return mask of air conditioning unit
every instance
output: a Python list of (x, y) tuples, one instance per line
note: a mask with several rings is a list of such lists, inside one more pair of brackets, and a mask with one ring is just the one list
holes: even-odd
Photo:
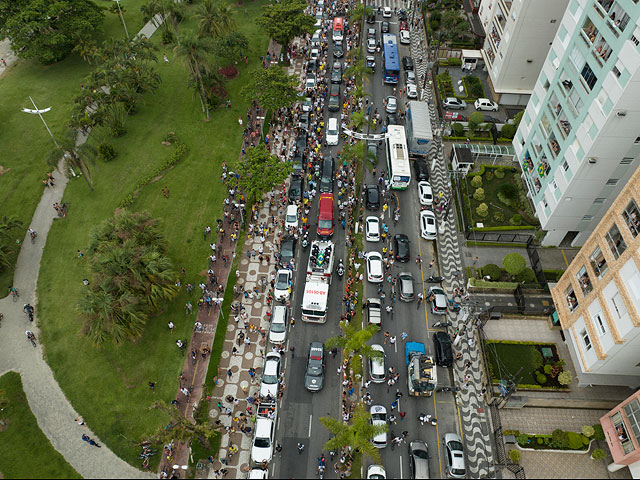
[(588, 160), (589, 163), (592, 164), (596, 164), (597, 162), (597, 157), (589, 157)]
[(617, 113), (616, 111), (616, 116), (621, 117), (625, 117), (627, 113), (626, 111), (618, 111)]

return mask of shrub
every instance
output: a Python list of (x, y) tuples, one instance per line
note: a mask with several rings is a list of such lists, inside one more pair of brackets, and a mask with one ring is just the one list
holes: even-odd
[(602, 441), (606, 438), (605, 437), (602, 426), (598, 423), (593, 425), (594, 432), (593, 439), (598, 441)]
[(476, 209), (476, 212), (480, 218), (485, 218), (489, 215), (489, 211), (488, 207), (485, 203), (481, 203)]
[(518, 444), (522, 446), (527, 446), (529, 442), (529, 435), (525, 434), (518, 434), (516, 438)]
[(485, 177), (488, 181), (492, 180), (494, 176), (494, 172), (491, 170), (487, 170), (485, 174)]
[(502, 274), (500, 267), (494, 264), (488, 264), (483, 267), (482, 267), (481, 271), (483, 276), (488, 276), (492, 279), (491, 280), (495, 281), (499, 280)]
[(553, 441), (551, 437), (545, 437), (544, 440), (545, 445), (551, 446), (552, 445), (552, 441)]
[(512, 139), (514, 138), (516, 131), (516, 127), (513, 125), (509, 124), (505, 124), (501, 129), (501, 137)]
[(452, 124), (452, 128), (454, 135), (458, 137), (462, 137), (464, 133), (464, 127), (461, 123), (457, 122), (456, 122)]
[(504, 257), (503, 262), (503, 268), (511, 275), (516, 275), (522, 271), (526, 268), (526, 261), (523, 256), (517, 253), (510, 253)]
[(169, 29), (165, 29), (162, 34), (162, 42), (165, 46), (172, 43), (174, 39), (174, 35), (173, 34)]
[[(519, 282), (524, 283), (535, 283), (537, 280), (537, 278), (534, 271), (530, 268), (525, 268), (523, 271), (516, 275), (516, 278)], [(548, 374), (552, 372), (546, 372), (547, 371), (544, 372)], [(550, 368), (551, 370), (551, 365), (548, 365)], [(546, 367), (545, 365), (545, 369), (546, 371)]]
[(564, 449), (568, 447), (569, 442), (568, 433), (560, 429), (557, 429), (552, 432), (552, 444), (554, 448)]
[(543, 385), (547, 383), (547, 377), (543, 374), (538, 374), (536, 377), (537, 382)]
[(510, 449), (509, 455), (510, 459), (515, 463), (519, 463), (521, 459), (521, 453), (520, 451), (516, 449), (512, 449), (511, 451)]
[(595, 448), (591, 455), (591, 458), (595, 460), (601, 460), (605, 458), (606, 456), (606, 454), (604, 450), (599, 448), (596, 449)]
[(573, 450), (577, 450), (583, 448), (583, 440), (582, 442), (583, 437), (581, 434), (573, 432), (567, 432), (569, 443), (569, 448)]
[(469, 127), (470, 129), (475, 131), (477, 129), (478, 125), (484, 122), (484, 115), (480, 112), (476, 111), (476, 112), (471, 113), (469, 117)]
[(496, 222), (503, 222), (504, 220), (504, 215), (502, 212), (498, 211), (496, 211), (493, 217)]
[[(542, 367), (544, 362), (543, 357), (540, 351), (536, 349), (531, 352), (531, 362), (533, 366), (534, 369), (538, 369)], [(538, 373), (542, 373), (540, 372), (536, 372), (536, 376)]]
[(518, 188), (514, 185), (510, 183), (503, 183), (505, 184), (501, 185), (498, 191), (500, 194), (501, 192), (503, 196), (508, 199), (513, 200), (517, 199), (518, 195)]
[(510, 199), (506, 198), (502, 192), (498, 191), (496, 196), (499, 200), (500, 201), (506, 205), (511, 206), (513, 202)]
[(516, 226), (518, 226), (522, 224), (522, 216), (519, 214), (515, 214), (511, 217), (510, 222), (510, 224)]
[(451, 66), (461, 66), (462, 64), (462, 60), (459, 58), (453, 57), (449, 57), (448, 60), (448, 65)]
[(104, 142), (99, 144), (97, 149), (98, 153), (98, 158), (106, 162), (110, 161), (116, 157), (116, 152), (112, 144)]
[(174, 133), (176, 132), (168, 132), (165, 136), (164, 140), (167, 142), (172, 143), (174, 143), (176, 140), (177, 142), (177, 135)]
[(584, 435), (582, 435), (582, 439), (583, 443), (585, 446), (589, 444), (590, 442), (590, 438)]
[(474, 176), (471, 181), (471, 185), (476, 188), (478, 188), (482, 186), (482, 177), (479, 175), (475, 176)]
[(572, 373), (569, 371), (564, 371), (560, 373), (559, 373), (557, 379), (558, 377), (558, 382), (562, 385), (569, 385), (572, 381)]
[(546, 375), (550, 375), (553, 367), (549, 364), (545, 364), (547, 365), (544, 365), (544, 372)]
[(517, 129), (524, 114), (524, 110), (522, 110), (516, 114), (513, 119), (514, 121), (514, 125), (516, 128)]
[(582, 434), (586, 437), (590, 438), (594, 436), (595, 430), (592, 426), (586, 425), (582, 427)]
[(501, 179), (505, 177), (505, 175), (504, 170), (499, 169), (495, 171), (495, 174), (496, 178)]
[(430, 22), (430, 27), (432, 31), (437, 31), (439, 28), (439, 21), (432, 19)]
[(544, 443), (544, 438), (540, 437), (539, 436), (536, 440), (536, 441), (538, 445), (543, 445)]
[(478, 201), (484, 201), (485, 197), (485, 192), (483, 188), (477, 188), (474, 193), (473, 196), (474, 199)]

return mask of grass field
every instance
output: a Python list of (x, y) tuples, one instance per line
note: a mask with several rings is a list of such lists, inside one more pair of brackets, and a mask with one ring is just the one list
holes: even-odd
[[(250, 72), (261, 66), (258, 57), (267, 50), (268, 39), (253, 22), (265, 0), (246, 4), (250, 16), (237, 15), (238, 28), (250, 39), (249, 66), (241, 65), (239, 77), (226, 85), (233, 107), (212, 112), (211, 121), (206, 122), (199, 103), (187, 85), (187, 75), (183, 65), (174, 59), (172, 49), (159, 46), (158, 55), (167, 54), (171, 62), (158, 62), (157, 69), (163, 80), (158, 92), (146, 95), (136, 114), (127, 120), (127, 135), (112, 141), (119, 155), (109, 163), (97, 162), (92, 168), (95, 190), (91, 193), (82, 179), (71, 179), (63, 200), (70, 205), (67, 218), (54, 222), (45, 248), (38, 285), (40, 326), (47, 359), (62, 389), (76, 409), (101, 439), (118, 455), (135, 466), (140, 466), (135, 445), (143, 434), (152, 432), (167, 420), (163, 415), (147, 409), (157, 398), (169, 402), (175, 396), (184, 359), (174, 343), (177, 338), (189, 338), (195, 317), (185, 318), (184, 307), (187, 297), (184, 291), (162, 312), (150, 320), (141, 340), (118, 347), (107, 345), (97, 350), (80, 334), (81, 320), (74, 308), (83, 287), (81, 280), (89, 274), (82, 260), (76, 258), (76, 251), (87, 246), (91, 229), (102, 220), (112, 215), (115, 208), (134, 188), (140, 179), (157, 170), (174, 148), (161, 145), (166, 132), (173, 131), (190, 149), (189, 154), (159, 180), (145, 187), (131, 209), (146, 210), (162, 220), (163, 231), (169, 243), (169, 253), (177, 269), (184, 266), (188, 274), (183, 283), (197, 283), (204, 276), (209, 247), (202, 237), (203, 227), (221, 217), (221, 207), (225, 192), (220, 183), (221, 162), (235, 160), (240, 152), (242, 129), (236, 119), (246, 115), (249, 104), (240, 97), (239, 92)], [(22, 182), (35, 184), (32, 192), (18, 199), (19, 187), (13, 183), (9, 206), (28, 219), (39, 198), (41, 173), (45, 172), (38, 160), (22, 157), (25, 164)], [(75, 87), (64, 87), (68, 106), (82, 75), (77, 74), (64, 79), (65, 83), (74, 83)], [(164, 198), (160, 192), (165, 185), (171, 190), (170, 198)], [(177, 327), (171, 335), (166, 324), (170, 319)], [(146, 384), (150, 381), (156, 382), (156, 393), (151, 392)], [(185, 21), (180, 30), (193, 28), (193, 21)], [(89, 72), (78, 60), (77, 70)], [(21, 70), (17, 69), (9, 75), (19, 77)], [(67, 119), (60, 108), (60, 123)], [(12, 77), (16, 85), (26, 80)], [(47, 150), (44, 137), (41, 151)], [(31, 207), (17, 205), (31, 202)], [(128, 12), (139, 11), (131, 7)]]
[[(0, 413), (0, 419), (3, 423), (0, 427), (0, 471), (3, 478), (82, 478), (64, 459), (62, 455), (55, 450), (47, 438), (40, 429), (26, 399), (19, 374), (15, 372), (10, 372), (0, 377), (0, 400), (3, 404)], [(2, 402), (3, 398), (7, 403)]]

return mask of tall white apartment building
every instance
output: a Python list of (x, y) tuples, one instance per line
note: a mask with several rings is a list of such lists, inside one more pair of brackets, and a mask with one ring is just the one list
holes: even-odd
[(486, 35), (484, 44), (481, 51), (488, 71), (490, 83), (495, 99), (504, 104), (513, 105), (526, 105), (536, 82), (569, 0), (482, 0), (478, 13)]
[(640, 149), (640, 6), (637, 0), (571, 0), (550, 49), (513, 142), (516, 154), (523, 170), (523, 178), (543, 229), (547, 231), (543, 245), (583, 245), (628, 180), (638, 164)]

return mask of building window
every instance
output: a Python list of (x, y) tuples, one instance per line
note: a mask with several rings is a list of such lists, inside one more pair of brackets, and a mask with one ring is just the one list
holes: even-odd
[(593, 290), (593, 287), (585, 266), (583, 265), (582, 267), (576, 275), (576, 277), (581, 287), (582, 292), (585, 297)]
[(600, 312), (593, 317), (593, 319), (595, 324), (598, 332), (599, 336), (605, 335), (607, 331), (606, 328), (604, 321), (603, 321)]
[(592, 90), (598, 79), (593, 71), (590, 67), (588, 63), (585, 63), (582, 69), (581, 74), (582, 77), (585, 81), (590, 90)]
[(616, 186), (619, 180), (620, 179), (611, 178), (607, 180), (606, 185), (609, 186)]
[(582, 329), (581, 336), (584, 343), (585, 349), (587, 351), (591, 350), (592, 346), (592, 344), (590, 338), (586, 329)]
[(629, 230), (634, 238), (640, 233), (640, 211), (637, 205), (633, 199), (632, 199), (622, 213), (622, 216)]
[(602, 204), (605, 202), (606, 198), (602, 197), (599, 197), (594, 200), (593, 204), (601, 205)]
[(626, 455), (632, 452), (635, 448), (632, 441), (629, 436), (622, 414), (619, 412), (611, 416), (611, 420), (614, 426), (618, 438), (625, 454)]
[(618, 259), (622, 254), (626, 250), (627, 246), (616, 224), (614, 223), (605, 236), (607, 242), (613, 254), (615, 259)]
[(615, 292), (617, 293), (611, 298), (611, 301), (615, 315), (618, 320), (623, 318), (623, 317), (627, 316), (627, 311), (622, 298), (619, 292)]
[(566, 172), (569, 169), (569, 165), (567, 161), (564, 161), (563, 164), (563, 168)]
[(582, 219), (583, 222), (588, 222), (593, 220), (594, 216), (592, 215), (584, 215)]
[(640, 439), (640, 402), (638, 399), (634, 399), (623, 407), (630, 428), (637, 440)]
[(617, 78), (619, 78), (621, 76), (621, 72), (619, 70), (615, 65), (613, 68), (612, 66), (612, 71), (616, 77)]
[(603, 278), (608, 270), (608, 266), (605, 258), (599, 246), (592, 252), (590, 258), (590, 262), (593, 269), (599, 279)]
[(565, 295), (568, 307), (571, 313), (572, 312), (578, 307), (578, 301), (572, 286), (569, 286), (565, 291)]
[(633, 157), (623, 157), (623, 158), (620, 163), (622, 165), (628, 165), (632, 163), (634, 159)]
[(639, 46), (640, 44), (640, 42), (633, 34), (630, 38), (631, 41), (637, 46)]

